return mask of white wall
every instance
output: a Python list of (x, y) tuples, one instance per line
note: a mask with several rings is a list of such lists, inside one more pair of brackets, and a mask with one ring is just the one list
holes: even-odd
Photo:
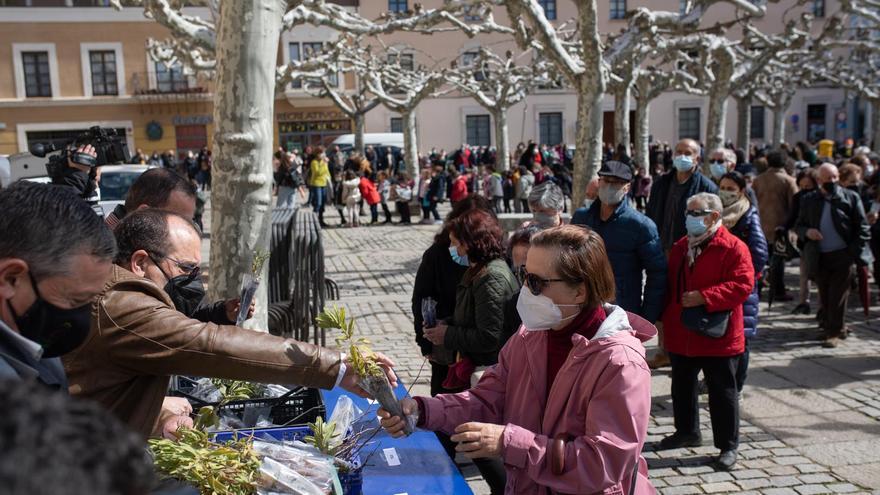
[[(417, 110), (419, 150), (426, 153), (432, 147), (449, 151), (458, 147), (465, 141), (465, 115), (482, 115), (489, 114), (470, 97), (445, 97), (425, 101)], [(510, 146), (515, 147), (518, 142), (538, 138), (538, 114), (544, 112), (561, 112), (563, 116), (563, 138), (568, 143), (574, 143), (576, 128), (576, 97), (570, 93), (556, 92), (530, 95), (525, 101), (512, 107), (508, 114)], [(829, 138), (843, 139), (854, 133), (852, 122), (845, 131), (836, 131), (835, 116), (844, 106), (850, 114), (853, 105), (846, 103), (844, 90), (830, 88), (814, 88), (797, 91), (786, 117), (786, 141), (791, 142), (806, 140), (807, 134), (806, 124), (807, 104), (826, 103), (826, 131)], [(670, 92), (662, 95), (652, 102), (650, 116), (650, 131), (655, 140), (674, 143), (678, 136), (678, 108), (701, 107), (701, 136), (704, 140), (708, 98), (677, 92)], [(380, 105), (367, 115), (367, 132), (390, 132), (390, 117), (398, 116)], [(736, 142), (736, 102), (729, 99), (726, 126), (726, 135), (729, 140)], [(765, 140), (769, 142), (772, 136), (772, 111), (765, 109)], [(606, 96), (603, 101), (603, 111), (613, 111), (613, 96)], [(791, 124), (791, 115), (798, 115), (800, 121), (797, 130)], [(497, 144), (493, 122), (491, 142), (493, 146)]]

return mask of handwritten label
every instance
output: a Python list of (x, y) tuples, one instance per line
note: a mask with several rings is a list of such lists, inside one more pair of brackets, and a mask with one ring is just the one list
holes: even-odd
[(387, 462), (389, 466), (399, 466), (401, 463), (395, 448), (387, 448), (382, 450), (384, 454)]

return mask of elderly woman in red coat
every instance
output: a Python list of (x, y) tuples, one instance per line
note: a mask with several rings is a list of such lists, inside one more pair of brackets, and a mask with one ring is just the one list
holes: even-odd
[[(686, 215), (687, 235), (674, 244), (669, 254), (667, 302), (662, 318), (665, 335), (664, 346), (670, 356), (672, 367), (672, 391), (675, 433), (661, 441), (660, 449), (701, 446), (698, 403), (698, 373), (702, 369), (708, 386), (710, 414), (715, 447), (722, 452), (715, 462), (719, 468), (727, 470), (733, 467), (737, 458), (739, 415), (736, 380), (736, 367), (745, 347), (742, 305), (753, 289), (754, 271), (748, 246), (721, 226), (722, 202), (716, 194), (700, 193), (688, 199)], [(718, 332), (713, 337), (701, 332), (701, 326), (691, 317), (695, 314), (711, 317)]]

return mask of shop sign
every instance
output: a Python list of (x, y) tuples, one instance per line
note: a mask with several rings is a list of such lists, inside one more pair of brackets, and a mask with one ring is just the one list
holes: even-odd
[(207, 125), (213, 122), (213, 115), (188, 115), (186, 116), (180, 115), (172, 117), (172, 123), (174, 126), (195, 125)]
[(329, 110), (313, 111), (303, 111), (280, 113), (276, 114), (276, 120), (279, 122), (306, 121), (336, 120), (341, 119), (347, 119), (347, 116), (339, 110), (327, 109)]
[(279, 122), (279, 134), (299, 133), (322, 132), (330, 132), (351, 131), (351, 122), (348, 120), (328, 120), (324, 121), (311, 121), (289, 122)]

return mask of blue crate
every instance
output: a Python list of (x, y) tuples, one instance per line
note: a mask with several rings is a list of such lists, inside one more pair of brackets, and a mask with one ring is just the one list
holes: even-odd
[(226, 431), (216, 433), (214, 437), (214, 442), (224, 442), (238, 438), (244, 438), (252, 436), (256, 439), (260, 439), (280, 441), (289, 441), (302, 440), (305, 436), (310, 435), (311, 431), (307, 426), (294, 426), (292, 427), (285, 427), (263, 428), (245, 429)]

